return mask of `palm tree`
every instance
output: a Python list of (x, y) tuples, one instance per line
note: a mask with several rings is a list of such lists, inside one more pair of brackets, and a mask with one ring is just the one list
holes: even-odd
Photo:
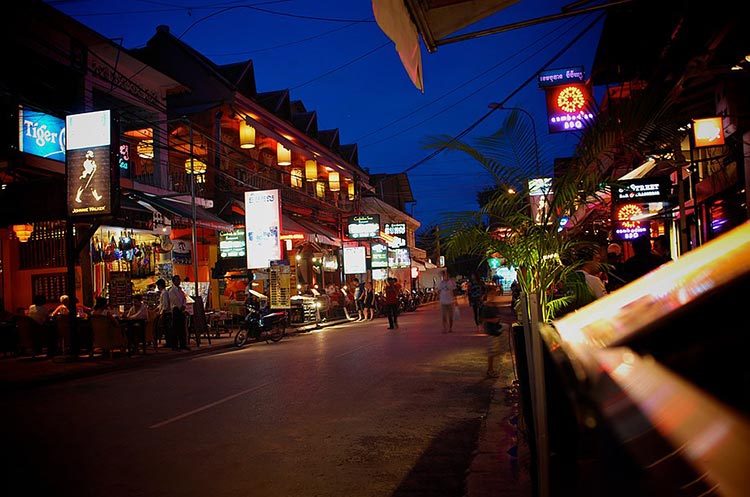
[(678, 127), (670, 113), (670, 100), (662, 95), (644, 96), (639, 101), (620, 103), (619, 107), (597, 117), (593, 125), (582, 133), (576, 152), (562, 172), (558, 171), (543, 196), (548, 206), (540, 218), (532, 217), (528, 193), (528, 179), (541, 177), (537, 159), (545, 154), (544, 144), (537, 148), (532, 123), (516, 110), (510, 112), (499, 130), (491, 136), (477, 139), (471, 144), (444, 136), (430, 138), (425, 148), (438, 148), (466, 154), (490, 174), (494, 182), (491, 188), (479, 194), (480, 208), (475, 212), (460, 212), (447, 215), (440, 223), (445, 240), (443, 250), (448, 259), (470, 254), (486, 258), (498, 252), (509, 265), (517, 268), (518, 281), (524, 294), (538, 294), (542, 320), (549, 321), (574, 299), (574, 295), (559, 296), (555, 291), (571, 272), (579, 268), (582, 262), (576, 260), (575, 253), (591, 243), (571, 235), (571, 230), (559, 228), (561, 219), (579, 214), (600, 201), (623, 171), (628, 171), (644, 160), (643, 150), (649, 151), (669, 145), (679, 144)]

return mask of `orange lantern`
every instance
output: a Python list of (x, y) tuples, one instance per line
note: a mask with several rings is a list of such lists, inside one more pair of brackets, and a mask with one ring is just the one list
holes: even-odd
[(33, 225), (27, 224), (23, 224), (19, 225), (13, 225), (12, 228), (13, 232), (20, 242), (27, 242), (31, 235), (33, 231)]

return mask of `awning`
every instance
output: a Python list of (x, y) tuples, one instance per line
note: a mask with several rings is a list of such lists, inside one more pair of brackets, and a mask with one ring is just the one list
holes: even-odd
[[(171, 218), (175, 222), (191, 225), (193, 219), (193, 215), (192, 206), (167, 198), (155, 196), (140, 192), (130, 192), (139, 203), (144, 202)], [(234, 226), (203, 208), (195, 205), (195, 222), (196, 226), (219, 231), (234, 231)]]
[(419, 267), (420, 270), (424, 270), (437, 268), (438, 267), (434, 264), (428, 261), (424, 261), (419, 259), (413, 258), (412, 259), (412, 265), (415, 266)]
[(322, 226), (303, 220), (296, 220), (292, 220), (305, 229), (306, 232), (310, 234), (308, 241), (312, 242), (336, 247), (340, 247), (342, 243), (340, 238), (331, 230)]

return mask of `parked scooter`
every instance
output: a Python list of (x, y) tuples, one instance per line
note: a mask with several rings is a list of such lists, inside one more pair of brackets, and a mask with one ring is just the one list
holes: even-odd
[(288, 316), (286, 311), (263, 313), (257, 306), (250, 302), (246, 302), (246, 306), (247, 314), (235, 336), (234, 342), (237, 347), (243, 347), (248, 341), (253, 340), (257, 342), (265, 340), (267, 343), (280, 341), (286, 334), (286, 329), (288, 321)]

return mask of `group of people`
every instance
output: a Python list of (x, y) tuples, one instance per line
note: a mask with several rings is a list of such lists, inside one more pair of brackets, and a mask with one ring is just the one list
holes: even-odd
[(188, 345), (187, 322), (187, 317), (186, 313), (187, 305), (187, 297), (184, 291), (181, 287), (181, 277), (178, 275), (173, 275), (172, 280), (172, 285), (167, 289), (165, 279), (160, 279), (156, 281), (156, 287), (159, 294), (159, 300), (158, 313), (159, 317), (158, 326), (159, 332), (165, 334), (167, 346), (175, 350), (190, 350)]
[[(352, 281), (354, 288), (353, 300), (356, 308), (358, 317), (355, 321), (369, 321), (374, 319), (378, 304), (371, 281), (361, 281), (355, 277)], [(383, 288), (383, 297), (382, 304), (384, 313), (388, 320), (388, 329), (398, 329), (399, 298), (402, 288), (397, 279), (392, 277), (388, 277)]]
[(361, 282), (356, 276), (353, 280), (353, 285), (355, 286), (354, 295), (354, 302), (357, 312), (358, 317), (357, 321), (373, 320), (375, 316), (375, 296), (372, 285), (370, 281)]

